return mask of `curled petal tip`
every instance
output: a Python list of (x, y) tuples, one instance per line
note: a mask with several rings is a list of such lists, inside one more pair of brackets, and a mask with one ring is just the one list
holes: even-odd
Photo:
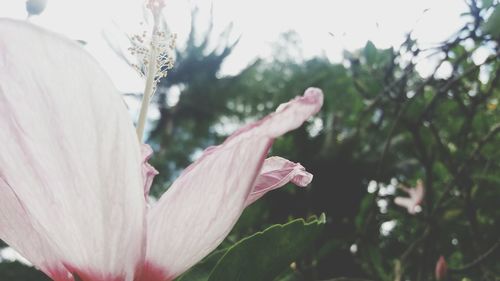
[(270, 157), (264, 161), (262, 170), (257, 178), (253, 188), (247, 199), (246, 205), (248, 206), (263, 196), (270, 191), (284, 186), (289, 182), (301, 187), (305, 187), (310, 184), (313, 178), (313, 175), (305, 170), (305, 169), (301, 164), (292, 162), (286, 159), (279, 157)]
[(313, 87), (309, 87), (311, 88), (306, 89), (303, 96), (299, 96), (292, 100), (286, 103), (281, 104), (277, 107), (276, 112), (280, 112), (287, 108), (290, 105), (295, 103), (315, 105), (313, 114), (317, 113), (321, 108), (323, 104), (323, 92), (321, 89)]
[(304, 94), (304, 97), (311, 100), (312, 101), (322, 104), (323, 102), (323, 91), (319, 88), (313, 87), (307, 88)]
[(292, 182), (298, 186), (302, 187), (306, 187), (307, 186), (311, 183), (313, 179), (313, 175), (304, 169), (301, 174), (298, 175), (292, 179)]

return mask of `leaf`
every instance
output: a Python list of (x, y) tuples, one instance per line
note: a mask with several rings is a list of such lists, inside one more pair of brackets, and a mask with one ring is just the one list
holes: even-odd
[(368, 252), (369, 250), (369, 258), (371, 259), (372, 265), (376, 271), (381, 280), (389, 280), (389, 276), (388, 275), (385, 271), (381, 253), (379, 248), (373, 247), (369, 247)]
[(494, 184), (500, 185), (500, 176), (494, 175), (473, 175), (473, 177), (475, 180), (488, 182)]
[(482, 8), (484, 9), (491, 8), (489, 7), (493, 6), (494, 3), (493, 2), (495, 1), (491, 0), (483, 0), (482, 3)]
[(490, 16), (484, 23), (482, 27), (483, 31), (488, 34), (489, 34), (495, 38), (500, 38), (500, 5), (497, 5), (494, 9), (493, 13)]
[(325, 216), (323, 213), (320, 218), (307, 222), (302, 219), (295, 220), (283, 225), (274, 225), (263, 231), (241, 240), (229, 249), (219, 261), (210, 276), (209, 281), (231, 280), (232, 281), (264, 281), (273, 280), (277, 277), (294, 261), (310, 248), (313, 241), (318, 237), (325, 222)]
[(5, 280), (28, 281), (50, 281), (50, 278), (49, 278), (41, 272), (32, 267), (26, 266), (20, 263), (16, 262), (0, 262), (0, 280)]
[(374, 44), (370, 41), (368, 41), (365, 46), (364, 49), (364, 54), (366, 58), (366, 61), (371, 65), (375, 64), (377, 56), (377, 50)]
[(448, 210), (444, 213), (443, 218), (446, 220), (453, 220), (457, 218), (461, 215), (462, 215), (463, 211), (462, 209), (451, 209), (449, 210)]
[(222, 256), (226, 253), (227, 249), (223, 249), (221, 250), (217, 250), (212, 253), (185, 273), (176, 279), (176, 281), (204, 281), (208, 280), (210, 273)]
[(373, 207), (375, 201), (374, 198), (375, 194), (373, 194), (367, 193), (363, 198), (360, 205), (359, 211), (355, 218), (355, 225), (358, 232), (362, 232), (365, 227), (366, 220), (368, 215), (370, 211)]
[(286, 270), (276, 278), (272, 281), (303, 281), (304, 278), (303, 277), (300, 273), (298, 273), (291, 268), (289, 268)]

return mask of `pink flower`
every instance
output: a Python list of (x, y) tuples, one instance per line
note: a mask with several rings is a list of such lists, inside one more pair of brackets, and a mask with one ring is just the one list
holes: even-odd
[(435, 276), (436, 280), (444, 280), (447, 274), (448, 268), (447, 262), (443, 256), (440, 256), (436, 264), (435, 271)]
[(419, 179), (415, 188), (411, 188), (401, 187), (403, 191), (405, 191), (410, 197), (396, 197), (394, 200), (395, 204), (407, 208), (408, 213), (413, 215), (421, 211), (421, 204), (423, 200), (425, 193), (423, 182)]
[(145, 199), (156, 171), (146, 162), (152, 151), (138, 142), (133, 125), (121, 97), (99, 65), (76, 43), (23, 22), (2, 19), (0, 23), (0, 207), (0, 238), (6, 242), (54, 280), (111, 281), (160, 281), (171, 280), (188, 269), (218, 246), (229, 232), (246, 206), (271, 190), (279, 187), (290, 181), (302, 186), (307, 185), (312, 177), (301, 165), (276, 157), (265, 159), (274, 139), (298, 127), (321, 108), (323, 98), (321, 90), (309, 88), (303, 97), (298, 97), (281, 107), (279, 111), (239, 130), (218, 146), (207, 149), (201, 158), (187, 168), (153, 207), (149, 208)]

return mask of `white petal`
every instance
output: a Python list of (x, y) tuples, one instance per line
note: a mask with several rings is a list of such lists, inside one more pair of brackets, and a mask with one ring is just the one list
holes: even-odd
[(200, 159), (186, 169), (154, 207), (148, 217), (148, 242), (144, 275), (140, 280), (151, 281), (169, 280), (185, 271), (218, 246), (229, 232), (241, 214), (270, 147), (274, 138), (298, 127), (312, 115), (319, 111), (324, 97), (320, 89), (309, 88), (303, 97), (299, 97), (281, 107), (279, 111), (241, 129), (227, 139), (222, 145), (208, 149)]
[(65, 268), (60, 262), (57, 253), (54, 249), (55, 246), (38, 234), (31, 222), (29, 214), (26, 213), (26, 208), (22, 204), (10, 186), (4, 181), (0, 174), (0, 201), (2, 204), (0, 211), (0, 233), (3, 240), (9, 242), (10, 246), (18, 250), (21, 255), (47, 274), (52, 275), (56, 272), (67, 272)]
[[(9, 206), (0, 208), (0, 238), (4, 239), (38, 266), (47, 267), (39, 262), (45, 255), (40, 248), (40, 243), (46, 243), (51, 250), (53, 258), (81, 276), (111, 280), (118, 277), (122, 280), (132, 280), (135, 268), (142, 258), (144, 250), (142, 241), (145, 209), (141, 153), (134, 129), (123, 102), (109, 79), (99, 66), (78, 44), (23, 22), (0, 19), (0, 176), (4, 183), (0, 187), (0, 206)], [(9, 198), (17, 198), (19, 204), (9, 204)], [(10, 216), (19, 216), (19, 220), (13, 221)]]

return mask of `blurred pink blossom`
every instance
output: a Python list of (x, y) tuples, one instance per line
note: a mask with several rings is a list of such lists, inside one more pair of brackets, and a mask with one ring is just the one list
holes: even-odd
[(394, 200), (395, 204), (399, 205), (399, 206), (407, 208), (408, 213), (413, 215), (420, 212), (425, 193), (425, 189), (422, 181), (418, 179), (416, 186), (413, 188), (401, 187), (401, 189), (407, 193), (410, 197), (396, 197)]

